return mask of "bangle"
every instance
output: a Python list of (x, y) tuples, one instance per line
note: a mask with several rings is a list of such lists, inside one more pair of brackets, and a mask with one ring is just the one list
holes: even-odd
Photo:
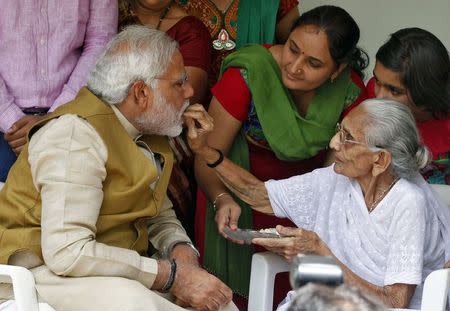
[(169, 290), (170, 290), (174, 283), (175, 279), (176, 272), (177, 266), (175, 259), (171, 259), (173, 260), (170, 260), (170, 273), (167, 281), (163, 287), (161, 289), (162, 292), (166, 292)]
[(213, 202), (213, 207), (215, 212), (216, 210), (216, 205), (218, 201), (221, 197), (226, 195), (230, 196), (231, 195), (227, 192), (223, 192), (219, 194), (218, 194), (215, 198)]
[(219, 159), (212, 163), (206, 163), (206, 165), (210, 168), (214, 168), (219, 165), (219, 164), (223, 162), (224, 158), (224, 156), (221, 150), (213, 148), (215, 150), (219, 153)]

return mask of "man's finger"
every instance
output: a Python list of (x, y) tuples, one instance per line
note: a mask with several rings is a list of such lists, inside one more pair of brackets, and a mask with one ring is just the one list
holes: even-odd
[(224, 304), (228, 304), (232, 299), (233, 297), (233, 293), (231, 289), (223, 283), (222, 283), (220, 287), (220, 292), (224, 298)]
[(11, 142), (20, 138), (23, 136), (25, 136), (26, 132), (23, 128), (20, 128), (16, 130), (16, 131), (8, 133), (5, 134), (4, 137), (7, 142)]
[(21, 128), (29, 122), (29, 119), (27, 117), (23, 117), (14, 123), (8, 131), (8, 132), (12, 132), (16, 131)]
[(16, 156), (20, 156), (19, 155), (23, 148), (23, 146), (19, 146), (21, 147), (14, 148), (13, 150), (16, 155)]
[(24, 146), (25, 145), (27, 141), (25, 137), (21, 137), (23, 138), (20, 138), (10, 142), (8, 142), (12, 149), (20, 148)]

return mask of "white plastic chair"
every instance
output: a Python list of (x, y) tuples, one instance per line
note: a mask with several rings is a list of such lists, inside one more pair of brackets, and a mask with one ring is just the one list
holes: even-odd
[(0, 310), (35, 311), (56, 311), (51, 306), (45, 303), (38, 303), (35, 286), (35, 283), (33, 275), (28, 269), (18, 266), (4, 265), (0, 265), (0, 282), (5, 283), (12, 283), (15, 303), (4, 306), (0, 305)]
[(422, 300), (421, 311), (445, 311), (446, 306), (448, 298), (448, 293), (450, 285), (450, 269), (440, 269), (433, 272), (429, 274), (425, 280), (424, 285)]
[(450, 209), (450, 186), (448, 185), (437, 184), (434, 184), (430, 185), (433, 190), (442, 200), (444, 204), (446, 204)]
[[(248, 311), (272, 311), (274, 287), (274, 282), (276, 274), (290, 270), (290, 264), (282, 257), (270, 252), (255, 253), (252, 258), (251, 273), (250, 282)], [(449, 289), (450, 279), (450, 269), (441, 269), (431, 273), (425, 280), (422, 299), (421, 311), (445, 311)], [(440, 197), (446, 205), (450, 208), (450, 186), (444, 185), (431, 185), (433, 189)], [(399, 309), (391, 309), (394, 310), (401, 310)]]
[(255, 253), (252, 257), (251, 271), (249, 292), (248, 311), (272, 311), (274, 289), (275, 275), (281, 272), (285, 272), (290, 270), (290, 263), (280, 256), (270, 252), (265, 252), (261, 253)]
[[(274, 287), (274, 282), (276, 274), (290, 270), (290, 264), (282, 257), (271, 252), (255, 253), (252, 258), (248, 311), (272, 311)], [(450, 269), (441, 269), (432, 272), (426, 279), (424, 283), (421, 311), (445, 311), (450, 283)], [(399, 309), (390, 309), (393, 310), (401, 310)]]

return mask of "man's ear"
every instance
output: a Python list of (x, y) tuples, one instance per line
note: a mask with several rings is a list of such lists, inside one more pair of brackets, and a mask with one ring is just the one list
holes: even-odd
[(134, 83), (133, 84), (130, 90), (131, 95), (133, 96), (136, 107), (139, 111), (143, 111), (147, 110), (149, 106), (153, 103), (153, 91), (143, 80), (139, 80)]
[(377, 176), (388, 170), (392, 160), (392, 158), (391, 153), (384, 149), (374, 154), (372, 173), (373, 176)]
[(337, 78), (342, 71), (347, 67), (347, 64), (345, 63), (341, 63), (343, 64), (340, 64), (338, 68), (333, 73), (330, 78), (333, 81)]

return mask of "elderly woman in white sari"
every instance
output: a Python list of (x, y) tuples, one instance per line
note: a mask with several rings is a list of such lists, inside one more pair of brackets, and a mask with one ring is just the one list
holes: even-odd
[(206, 137), (213, 127), (212, 120), (203, 109), (197, 106), (190, 107), (184, 115), (189, 129), (188, 134), (192, 150), (207, 163), (234, 194), (246, 202), (255, 210), (292, 220), (299, 228), (277, 227), (278, 232), (286, 238), (279, 239), (254, 239), (252, 242), (290, 259), (299, 253), (334, 256), (343, 270), (345, 283), (376, 296), (388, 306), (396, 308), (420, 308), (423, 281), (430, 272), (443, 267), (450, 258), (450, 212), (436, 197), (417, 171), (428, 162), (428, 151), (420, 142), (413, 116), (405, 106), (392, 101), (375, 99), (366, 101), (351, 111), (337, 127), (336, 134), (329, 143), (335, 154), (334, 165), (280, 181), (271, 180), (263, 182), (223, 157), (222, 151), (208, 147)]

